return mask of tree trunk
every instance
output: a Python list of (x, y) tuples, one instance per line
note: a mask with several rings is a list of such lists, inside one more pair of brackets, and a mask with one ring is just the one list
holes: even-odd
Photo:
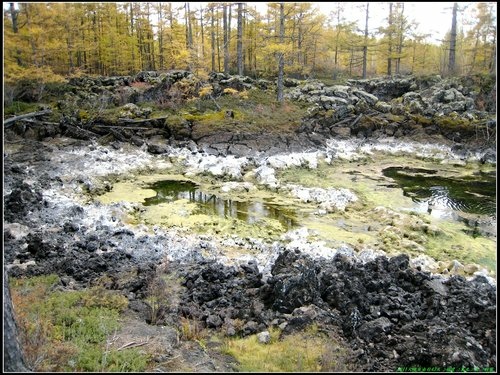
[[(134, 34), (134, 16), (132, 3), (131, 2), (129, 6), (130, 14), (130, 34), (132, 38)], [(133, 45), (132, 48), (132, 69), (135, 69), (135, 49)]]
[(239, 75), (243, 75), (243, 40), (243, 3), (238, 3), (237, 22), (237, 63), (238, 73)]
[[(284, 92), (284, 52), (280, 51), (278, 54), (278, 68), (277, 91), (277, 101), (282, 104), (284, 100), (283, 90)], [(280, 21), (279, 38), (280, 44), (283, 48), (284, 38), (284, 5), (283, 0), (280, 4)]]
[(18, 12), (15, 10), (14, 3), (9, 3), (9, 7), (12, 23), (12, 28), (14, 33), (18, 33), (17, 16)]
[(187, 4), (187, 13), (188, 37), (188, 45), (190, 50), (192, 50), (193, 46), (193, 39), (192, 24), (190, 6), (189, 1)]
[(203, 20), (203, 8), (204, 7), (200, 6), (200, 15), (201, 41), (201, 57), (202, 61), (204, 61), (205, 53), (204, 33)]
[(229, 45), (228, 35), (227, 14), (227, 6), (225, 3), (223, 6), (223, 37), (224, 59), (224, 72), (225, 74), (229, 74), (229, 52), (228, 47), (229, 49), (228, 43)]
[(215, 35), (214, 16), (214, 8), (212, 5), (211, 12), (211, 66), (212, 72), (215, 72)]
[(393, 18), (392, 12), (393, 2), (389, 3), (389, 41), (388, 50), (387, 71), (387, 75), (390, 76), (392, 75), (392, 65), (391, 67), (392, 59), (392, 16)]
[(366, 6), (366, 11), (365, 32), (364, 38), (363, 55), (363, 65), (362, 78), (366, 80), (367, 74), (367, 58), (368, 38), (368, 29), (369, 9), (369, 3), (367, 3)]
[(158, 34), (159, 56), (159, 69), (162, 70), (164, 69), (164, 56), (163, 35), (163, 20), (162, 7), (162, 3), (159, 3), (158, 8)]
[(33, 117), (41, 116), (53, 113), (51, 109), (46, 109), (41, 111), (35, 112), (33, 112), (21, 115), (6, 119), (3, 123), (5, 128), (12, 126), (8, 124), (12, 124), (19, 120), (25, 119)]
[(404, 3), (401, 3), (401, 12), (399, 16), (400, 18), (399, 42), (397, 48), (398, 56), (396, 62), (396, 74), (400, 74), (401, 62), (401, 57), (404, 38)]
[(4, 322), (3, 326), (4, 332), (4, 371), (9, 372), (30, 372), (30, 370), (25, 363), (24, 356), (19, 344), (17, 326), (15, 319), (9, 287), (7, 273), (4, 269), (3, 283), (4, 282), (3, 292), (4, 308)]
[(217, 55), (218, 71), (221, 72), (221, 65), (220, 46), (220, 38), (219, 34), (220, 26), (220, 21), (219, 17), (217, 17), (216, 28), (216, 39)]
[[(14, 3), (9, 3), (9, 8), (12, 22), (12, 26), (13, 32), (17, 34), (18, 32), (18, 26), (17, 22), (18, 14), (18, 10), (15, 9)], [(20, 57), (21, 52), (19, 48), (17, 48), (16, 51), (16, 61), (19, 66), (22, 66), (22, 61)]]
[(450, 46), (448, 66), (448, 73), (449, 75), (453, 75), (455, 74), (456, 66), (455, 58), (456, 48), (456, 40), (457, 34), (456, 29), (457, 25), (457, 7), (458, 7), (457, 3), (454, 3), (452, 14), (452, 23), (450, 37)]

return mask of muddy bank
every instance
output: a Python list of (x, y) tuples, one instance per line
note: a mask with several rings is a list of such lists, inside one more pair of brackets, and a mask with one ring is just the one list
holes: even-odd
[[(195, 319), (208, 328), (221, 330), (229, 336), (259, 333), (273, 326), (280, 327), (285, 335), (305, 328), (314, 321), (350, 348), (352, 364), (360, 371), (393, 371), (406, 366), (467, 367), (494, 367), (496, 363), (496, 286), (480, 274), (468, 280), (460, 276), (445, 278), (411, 266), (407, 256), (368, 258), (362, 261), (345, 253), (326, 258), (303, 251), (292, 251), (284, 245), (273, 247), (273, 253), (263, 257), (261, 263), (243, 258), (231, 264), (220, 259), (219, 244), (209, 236), (131, 225), (124, 220), (124, 213), (135, 208), (125, 202), (106, 205), (86, 199), (85, 192), (105, 192), (111, 189), (113, 176), (135, 169), (153, 169), (169, 166), (169, 160), (130, 145), (119, 152), (112, 147), (102, 147), (93, 142), (57, 137), (48, 143), (25, 140), (6, 144), (4, 155), (4, 260), (10, 277), (55, 273), (61, 276), (61, 289), (84, 288), (95, 284), (104, 276), (108, 277), (107, 288), (119, 290), (128, 298), (130, 311), (139, 319), (151, 322), (151, 308), (144, 300), (161, 264), (166, 274), (182, 278), (175, 301), (156, 320), (157, 324), (177, 325), (182, 317)], [(222, 169), (221, 160), (197, 155), (191, 150), (176, 150), (177, 155), (184, 155), (192, 171), (202, 167), (225, 178), (241, 176), (241, 161), (229, 158)], [(311, 155), (301, 154), (292, 159), (277, 155), (264, 161), (268, 170), (286, 163), (302, 165), (316, 162)], [(329, 148), (332, 153), (349, 153), (349, 147)], [(464, 156), (478, 160), (485, 155), (469, 152)], [(263, 182), (272, 183), (272, 175), (262, 173)], [(431, 152), (423, 146), (418, 152)], [(457, 161), (462, 157), (454, 154)]]

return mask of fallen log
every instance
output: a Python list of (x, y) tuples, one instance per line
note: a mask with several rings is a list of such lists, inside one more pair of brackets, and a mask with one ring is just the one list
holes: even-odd
[(363, 114), (360, 114), (353, 122), (351, 125), (353, 127), (360, 121), (363, 116)]
[(113, 126), (109, 125), (105, 125), (95, 124), (91, 126), (93, 127), (102, 128), (120, 128), (134, 130), (149, 130), (152, 128), (150, 127), (135, 127), (123, 125), (115, 125)]
[(27, 118), (29, 119), (23, 119), (23, 123), (24, 122), (28, 124), (39, 125), (44, 125), (59, 126), (59, 123), (46, 121), (39, 120), (33, 119)]
[(52, 109), (46, 109), (46, 110), (35, 112), (33, 112), (17, 116), (4, 120), (4, 127), (6, 127), (10, 126), (17, 121), (28, 118), (46, 115), (52, 113)]

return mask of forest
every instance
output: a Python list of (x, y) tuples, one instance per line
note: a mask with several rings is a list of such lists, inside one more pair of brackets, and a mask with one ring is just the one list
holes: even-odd
[[(493, 73), (496, 69), (496, 4), (483, 2), (468, 4), (474, 8), (472, 18), (463, 21), (468, 25), (466, 32), (455, 22), (466, 3), (450, 3), (449, 17), (442, 21), (450, 24), (450, 30), (439, 45), (429, 43), (428, 34), (416, 32), (415, 24), (404, 3), (359, 3), (359, 12), (367, 17), (362, 29), (356, 23), (347, 21), (346, 3), (338, 2), (329, 14), (320, 14), (314, 3), (283, 3), (284, 9), (280, 13), (280, 3), (268, 3), (266, 13), (262, 14), (246, 3), (112, 2), (34, 3), (4, 3), (4, 81), (8, 87), (25, 78), (56, 82), (64, 76), (87, 75), (115, 76), (136, 74), (140, 71), (164, 71), (174, 69), (184, 69), (199, 74), (205, 72), (221, 72), (261, 78), (276, 77), (279, 68), (278, 57), (283, 55), (284, 75), (296, 78), (367, 78), (381, 75), (414, 74), (469, 75), (477, 73)], [(369, 33), (370, 13), (377, 7), (387, 8), (386, 24)]]

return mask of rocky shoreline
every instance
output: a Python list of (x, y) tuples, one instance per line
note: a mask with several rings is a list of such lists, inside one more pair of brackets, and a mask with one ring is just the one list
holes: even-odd
[[(4, 264), (9, 277), (26, 277), (55, 273), (60, 277), (60, 290), (88, 288), (107, 275), (106, 288), (118, 291), (129, 300), (129, 313), (142, 322), (176, 328), (182, 318), (192, 319), (208, 329), (218, 330), (229, 336), (258, 334), (274, 327), (280, 328), (283, 336), (302, 330), (314, 323), (349, 349), (348, 361), (355, 371), (391, 372), (416, 367), (463, 370), (496, 368), (496, 282), (479, 273), (472, 277), (435, 275), (413, 263), (405, 253), (391, 258), (374, 254), (363, 259), (339, 250), (334, 256), (326, 257), (278, 244), (262, 264), (251, 258), (232, 263), (219, 260), (218, 243), (206, 235), (187, 236), (172, 230), (134, 228), (124, 223), (122, 214), (133, 208), (125, 203), (106, 205), (85, 201), (84, 193), (108, 191), (111, 187), (96, 177), (124, 173), (135, 168), (153, 169), (165, 164), (165, 155), (179, 155), (186, 160), (186, 169), (194, 173), (206, 172), (218, 177), (240, 178), (243, 163), (255, 163), (255, 175), (260, 183), (271, 188), (276, 187), (275, 170), (288, 165), (311, 165), (317, 162), (317, 152), (326, 158), (351, 151), (342, 141), (356, 136), (363, 147), (409, 147), (415, 153), (440, 152), (455, 160), (474, 160), (484, 163), (496, 162), (496, 152), (492, 143), (466, 144), (475, 134), (454, 134), (415, 124), (415, 118), (407, 116), (400, 135), (393, 131), (397, 124), (381, 128), (373, 120), (365, 121), (370, 110), (378, 109), (378, 121), (398, 107), (398, 103), (387, 104), (390, 99), (388, 92), (416, 90), (415, 82), (409, 82), (405, 89), (358, 82), (364, 89), (318, 86), (305, 89), (301, 83), (289, 81), (289, 94), (298, 100), (309, 100), (316, 105), (295, 134), (278, 135), (214, 133), (197, 138), (192, 132), (182, 137), (170, 130), (169, 140), (155, 132), (129, 134), (107, 145), (99, 145), (95, 138), (59, 136), (64, 126), (26, 131), (17, 126), (7, 131), (4, 155)], [(172, 292), (172, 303), (154, 316), (151, 307), (144, 301), (159, 272), (183, 281)], [(447, 105), (462, 116), (471, 113), (471, 103), (457, 87), (444, 87), (429, 94), (440, 103), (440, 110), (446, 112)], [(234, 362), (217, 360), (210, 352), (197, 350), (207, 364), (198, 371), (235, 371)], [(406, 101), (418, 101), (420, 106), (408, 104), (414, 115), (434, 116), (424, 95), (407, 95)], [(235, 79), (212, 77), (222, 87), (244, 88), (248, 85), (268, 86), (269, 82)], [(188, 357), (189, 349), (181, 347), (173, 337), (164, 360), (159, 360), (157, 371), (167, 371), (164, 362), (181, 351)], [(142, 80), (166, 85), (168, 78), (143, 73)], [(389, 136), (393, 140), (413, 140), (414, 144), (383, 143), (382, 136)], [(99, 87), (123, 87), (124, 82), (111, 79)], [(80, 80), (79, 85), (95, 87), (95, 82)], [(142, 95), (154, 98), (155, 90)], [(385, 98), (385, 107), (375, 95)]]

